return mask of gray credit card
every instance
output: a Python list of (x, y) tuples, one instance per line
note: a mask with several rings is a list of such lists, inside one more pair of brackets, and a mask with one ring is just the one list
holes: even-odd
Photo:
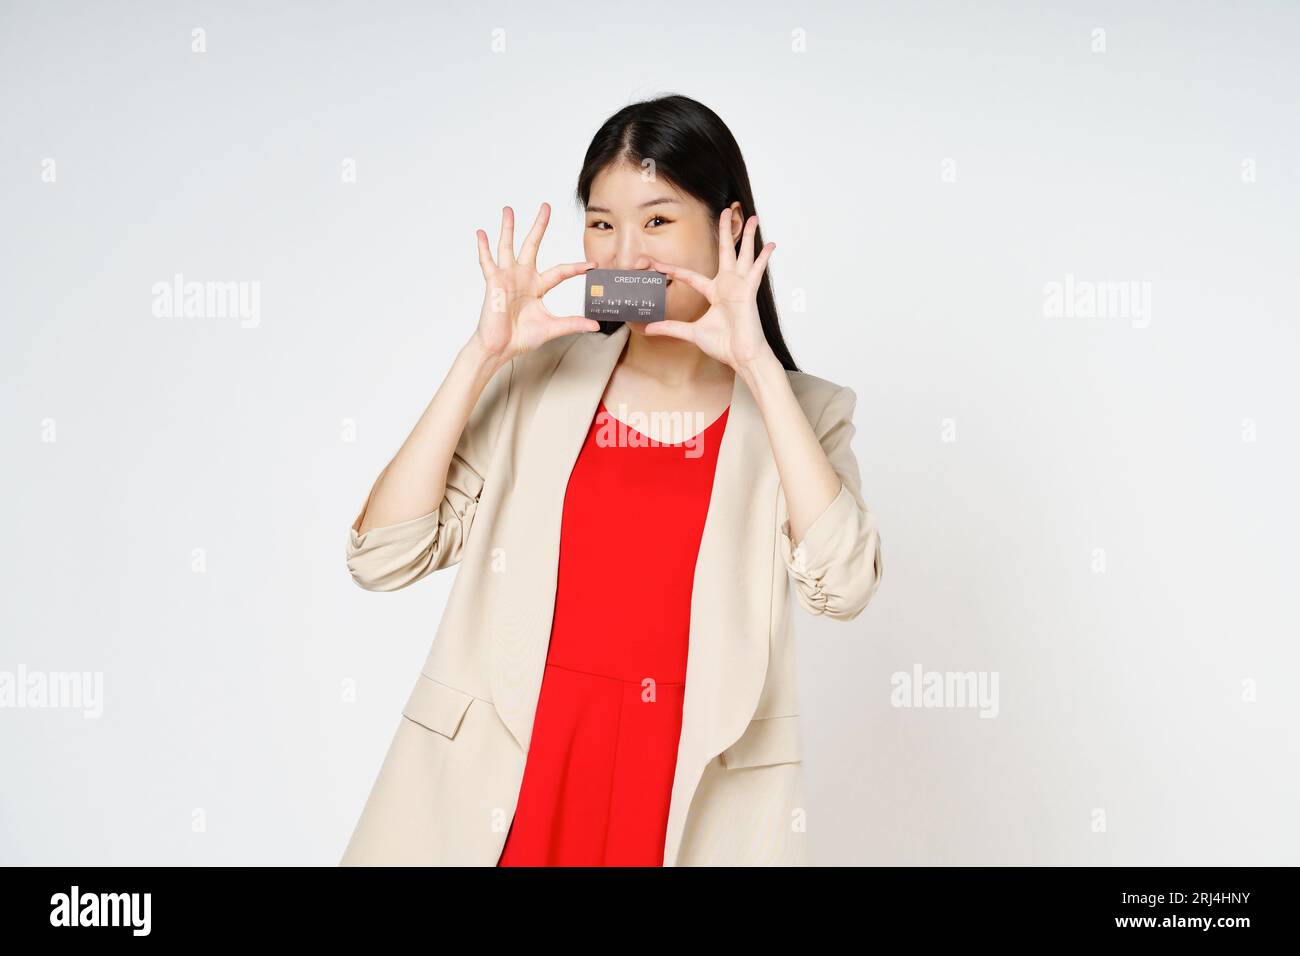
[(665, 314), (667, 276), (655, 270), (592, 269), (586, 273), (585, 317), (601, 321), (617, 321), (650, 322), (664, 320)]

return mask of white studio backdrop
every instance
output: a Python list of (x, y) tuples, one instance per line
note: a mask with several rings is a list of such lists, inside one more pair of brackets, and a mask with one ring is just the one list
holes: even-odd
[[(336, 864), (434, 634), (455, 570), (387, 595), (357, 589), (344, 566), (345, 533), (373, 480), (414, 424), (476, 320), (483, 293), (473, 231), (496, 232), (507, 202), (527, 229), (543, 199), (555, 208), (542, 265), (583, 258), (575, 180), (591, 134), (625, 103), (673, 91), (703, 100), (731, 126), (749, 163), (786, 336), (802, 369), (855, 389), (863, 493), (880, 520), (886, 573), (874, 603), (853, 623), (798, 617), (812, 856), (817, 864), (1300, 864), (1297, 558), (1297, 227), (1300, 216), (1300, 10), (1292, 3), (767, 3), (607, 8), (397, 3), (6, 3), (0, 4), (0, 293), (4, 528), (0, 677), (18, 691), (0, 711), (0, 864)], [(175, 277), (237, 289), (246, 309), (194, 317), (164, 303)], [(30, 681), (73, 673), (100, 681), (93, 713), (30, 696)], [(969, 674), (979, 698), (915, 699), (902, 681)], [(576, 279), (547, 299), (562, 314), (580, 308)]]

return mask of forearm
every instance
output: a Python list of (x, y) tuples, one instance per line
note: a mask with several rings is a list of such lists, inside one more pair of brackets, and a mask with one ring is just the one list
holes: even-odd
[(829, 460), (790, 385), (789, 379), (779, 361), (770, 353), (751, 365), (740, 367), (737, 371), (754, 396), (762, 414), (786, 500), (791, 539), (800, 543), (808, 529), (838, 495), (842, 482)]
[(356, 527), (358, 533), (428, 514), (440, 506), (446, 489), (446, 481), (453, 454), (477, 401), (491, 377), (507, 363), (487, 353), (474, 336), (459, 351), (442, 383), (399, 450), (377, 478), (371, 492), (369, 504)]

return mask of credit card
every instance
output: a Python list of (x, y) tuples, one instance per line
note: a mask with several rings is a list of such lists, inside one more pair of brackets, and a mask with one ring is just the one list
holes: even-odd
[(667, 275), (655, 270), (592, 269), (586, 273), (585, 317), (601, 321), (617, 321), (650, 322), (664, 320), (665, 314)]

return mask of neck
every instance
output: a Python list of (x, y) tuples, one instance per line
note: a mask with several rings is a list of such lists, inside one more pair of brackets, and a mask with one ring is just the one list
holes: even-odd
[(686, 385), (703, 383), (715, 379), (731, 378), (734, 373), (727, 365), (714, 359), (690, 342), (665, 336), (650, 336), (630, 331), (620, 363), (629, 369), (670, 388), (678, 388)]

